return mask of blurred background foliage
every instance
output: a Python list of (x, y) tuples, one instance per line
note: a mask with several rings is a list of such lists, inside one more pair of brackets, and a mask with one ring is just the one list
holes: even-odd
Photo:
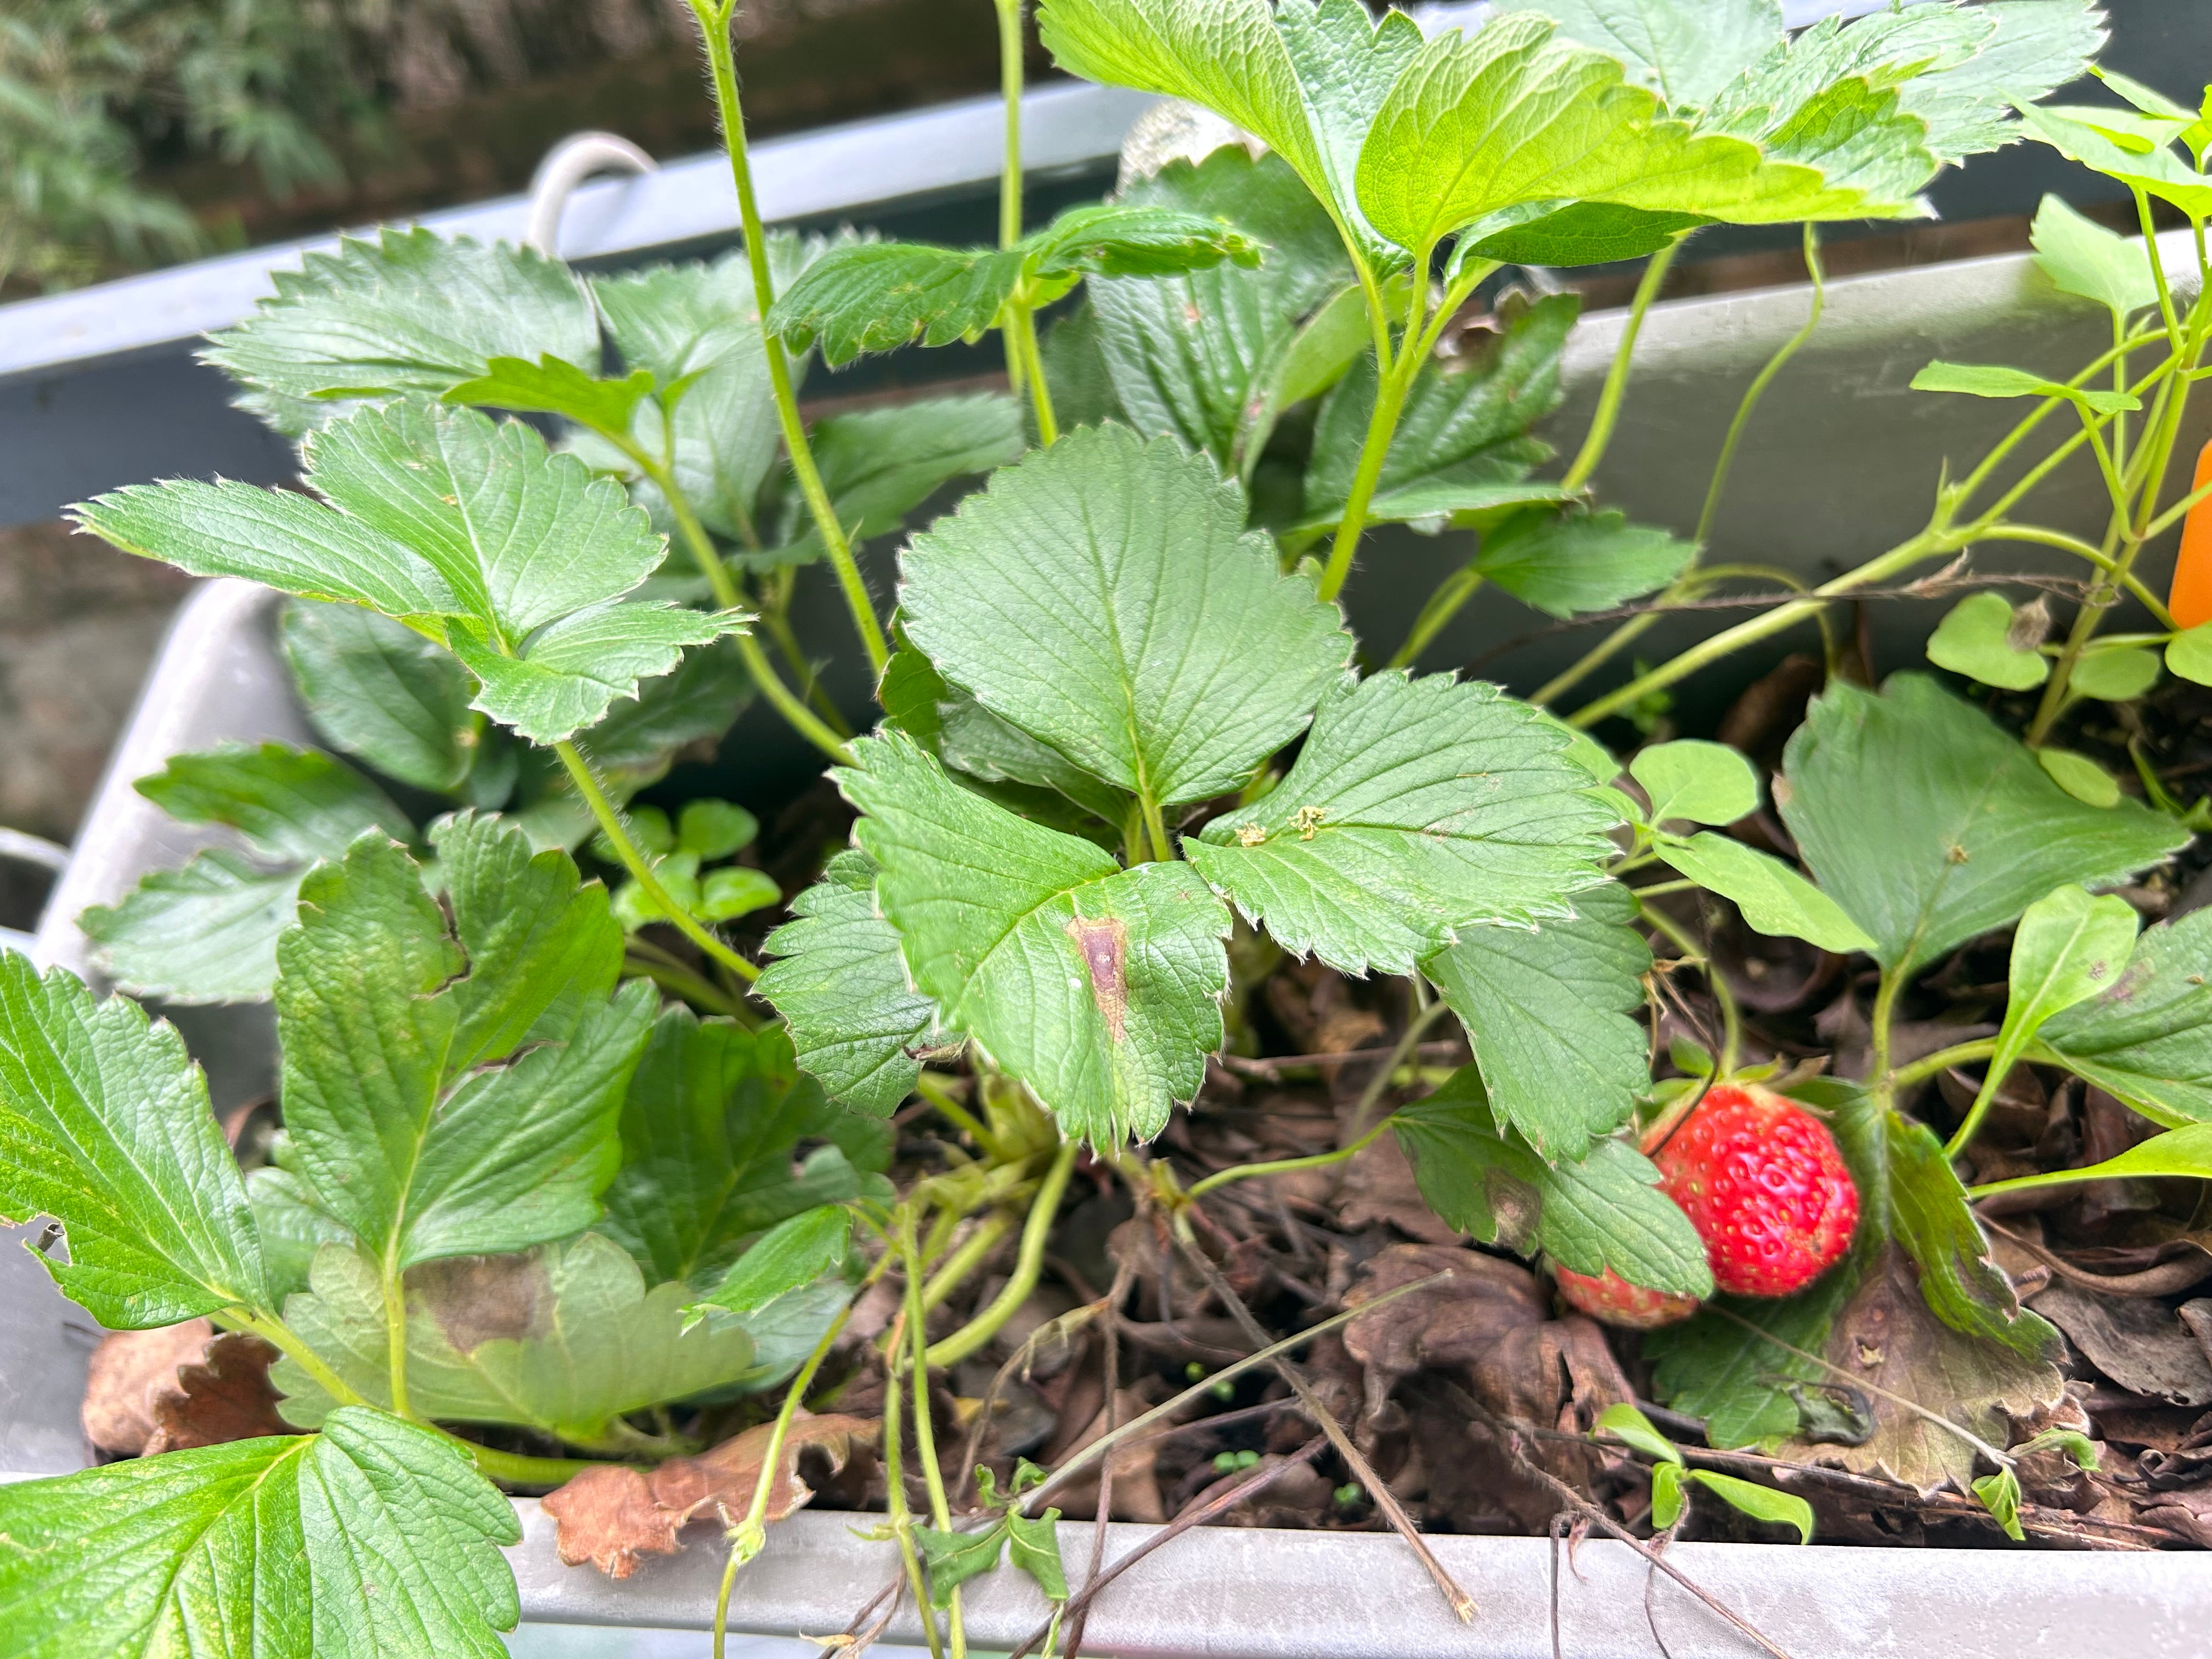
[[(216, 251), (465, 202), (520, 188), (544, 149), (570, 131), (592, 126), (618, 131), (662, 158), (707, 148), (715, 139), (699, 88), (694, 29), (683, 0), (0, 0), (0, 298), (21, 297)], [(754, 0), (738, 21), (752, 125), (768, 133), (989, 91), (996, 85), (993, 9), (973, 0)]]

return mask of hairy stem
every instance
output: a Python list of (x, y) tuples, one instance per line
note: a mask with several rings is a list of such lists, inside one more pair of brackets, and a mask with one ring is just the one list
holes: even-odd
[(625, 870), (635, 878), (664, 918), (713, 958), (749, 981), (758, 978), (759, 969), (722, 942), (672, 900), (630, 836), (621, 815), (572, 741), (562, 741), (552, 745)]
[(924, 1313), (937, 1306), (987, 1258), (1013, 1226), (1013, 1218), (1005, 1210), (996, 1210), (980, 1221), (966, 1240), (942, 1261), (923, 1287), (920, 1300)]
[(392, 1413), (403, 1418), (411, 1417), (407, 1385), (407, 1327), (403, 1273), (388, 1255), (380, 1274), (387, 1349), (387, 1381)]
[(927, 1349), (927, 1364), (939, 1368), (951, 1366), (982, 1348), (1015, 1313), (1034, 1289), (1041, 1273), (1046, 1244), (1081, 1144), (1073, 1139), (1063, 1141), (1041, 1182), (1022, 1233), (1014, 1272), (1000, 1294), (966, 1326)]
[(1650, 257), (1632, 302), (1615, 355), (1601, 392), (1598, 406), (1583, 446), (1563, 479), (1563, 488), (1577, 491), (1587, 483), (1601, 462), (1611, 440), (1625, 397), (1634, 349), (1644, 321), (1684, 240), (1679, 236)]
[(278, 1317), (237, 1306), (226, 1310), (222, 1318), (239, 1328), (263, 1339), (300, 1365), (317, 1384), (341, 1406), (357, 1406), (368, 1403)]
[(1365, 440), (1346, 506), (1317, 592), (1323, 601), (1334, 600), (1347, 578), (1395, 431), (1410, 378), (1405, 369), (1409, 363), (1417, 370), (1419, 362), (1408, 340), (1399, 355), (1399, 362), (1381, 372)]
[(1956, 1066), (1989, 1059), (1995, 1053), (1996, 1041), (1992, 1038), (1954, 1045), (1904, 1066), (1897, 1066), (1890, 1074), (1893, 1092), (1917, 1084)]
[(781, 337), (768, 325), (768, 313), (775, 296), (767, 242), (752, 179), (730, 28), (733, 4), (717, 6), (706, 0), (690, 0), (702, 33), (717, 107), (735, 185), (769, 374), (790, 464), (841, 586), (873, 674), (879, 678), (890, 654), (886, 638), (858, 568), (852, 547), (821, 478), (799, 410), (789, 366)]

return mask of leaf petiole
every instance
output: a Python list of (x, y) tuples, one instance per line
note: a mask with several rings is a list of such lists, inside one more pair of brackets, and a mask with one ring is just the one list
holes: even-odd
[(928, 1365), (946, 1368), (973, 1354), (989, 1341), (1027, 1299), (1041, 1275), (1045, 1247), (1082, 1143), (1070, 1139), (1061, 1143), (1039, 1187), (1023, 1230), (1014, 1271), (997, 1297), (963, 1328), (928, 1347), (924, 1357)]

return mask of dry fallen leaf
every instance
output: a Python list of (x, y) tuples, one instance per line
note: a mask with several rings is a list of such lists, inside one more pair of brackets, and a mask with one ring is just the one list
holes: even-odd
[(1367, 1261), (1344, 1298), (1355, 1308), (1401, 1285), (1443, 1273), (1450, 1276), (1353, 1318), (1343, 1329), (1344, 1346), (1366, 1368), (1367, 1414), (1378, 1415), (1398, 1382), (1427, 1366), (1460, 1368), (1479, 1364), (1513, 1331), (1541, 1325), (1547, 1315), (1546, 1298), (1528, 1270), (1499, 1258), (1452, 1246), (1410, 1244), (1389, 1247)]
[[(588, 1561), (613, 1578), (631, 1577), (647, 1554), (674, 1554), (681, 1548), (680, 1534), (689, 1522), (726, 1510), (734, 1518), (749, 1510), (774, 1428), (762, 1424), (698, 1456), (672, 1458), (650, 1473), (610, 1464), (586, 1470), (542, 1499), (541, 1506), (556, 1522), (557, 1553), (565, 1565), (576, 1566)], [(852, 1439), (872, 1437), (880, 1427), (877, 1420), (839, 1414), (812, 1415), (800, 1411), (789, 1427), (763, 1520), (778, 1522), (806, 1504), (814, 1494), (797, 1476), (798, 1455), (808, 1445), (823, 1449), (836, 1468), (843, 1467)]]
[(239, 1332), (216, 1335), (209, 1321), (201, 1319), (155, 1330), (112, 1333), (103, 1339), (91, 1359), (81, 1419), (88, 1441), (104, 1451), (133, 1456), (224, 1443), (239, 1439), (294, 1432), (276, 1413), (278, 1395), (268, 1381), (268, 1369), (276, 1352), (261, 1340)]

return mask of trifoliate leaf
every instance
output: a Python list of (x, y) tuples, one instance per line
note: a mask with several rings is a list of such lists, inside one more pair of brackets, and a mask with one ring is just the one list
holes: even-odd
[(1158, 1133), (1175, 1103), (1192, 1099), (1203, 1079), (1203, 1059), (1221, 1042), (1229, 913), (1188, 864), (1152, 862), (1127, 871), (1097, 845), (1027, 822), (952, 783), (937, 762), (902, 735), (857, 742), (855, 766), (838, 775), (847, 795), (865, 815), (854, 836), (878, 867), (878, 892), (883, 915), (896, 929), (915, 987), (938, 1002), (944, 1026), (973, 1038), (999, 1066), (1025, 1084), (1069, 1133), (1101, 1145)]
[(471, 678), (449, 652), (404, 625), (359, 607), (295, 600), (285, 607), (280, 630), (283, 651), (310, 720), (322, 737), (396, 781), (438, 793), (456, 790), (468, 776), (479, 747), (479, 722), (471, 712)]
[(1697, 553), (1697, 546), (1654, 526), (1632, 525), (1620, 512), (1566, 513), (1534, 511), (1516, 514), (1483, 534), (1473, 569), (1521, 601), (1556, 618), (1605, 610), (1664, 586), (1678, 575)]
[(842, 1206), (830, 1205), (805, 1210), (781, 1222), (759, 1237), (686, 1315), (696, 1317), (709, 1307), (741, 1314), (756, 1313), (783, 1296), (813, 1284), (843, 1263), (853, 1230), (853, 1215)]
[(698, 1019), (683, 1009), (670, 1009), (656, 1021), (628, 1090), (620, 1118), (623, 1166), (605, 1194), (606, 1213), (598, 1230), (623, 1243), (654, 1285), (676, 1279), (704, 1286), (730, 1267), (748, 1239), (812, 1206), (841, 1202), (860, 1194), (860, 1171), (838, 1146), (822, 1147), (800, 1164), (796, 1149), (802, 1139), (844, 1137), (845, 1127), (862, 1123), (825, 1099), (818, 1085), (798, 1075), (789, 1041), (772, 1027), (754, 1034), (730, 1022)]
[(2143, 247), (2093, 222), (2055, 194), (2045, 196), (2031, 229), (2036, 264), (2060, 290), (2100, 303), (2124, 319), (2156, 303), (2156, 288)]
[(1582, 1158), (1594, 1137), (1607, 1135), (1632, 1117), (1637, 1097), (1650, 1089), (1647, 1041), (1642, 1025), (1630, 1015), (1644, 1001), (1644, 976), (1650, 969), (1650, 949), (1635, 927), (1636, 903), (1626, 889), (1613, 882), (1576, 896), (1577, 918), (1547, 921), (1532, 931), (1510, 927), (1469, 927), (1454, 946), (1426, 959), (1420, 967), (1468, 1028), (1492, 1112), (1548, 1160)]
[(202, 359), (222, 368), (246, 390), (240, 401), (289, 436), (299, 437), (341, 411), (343, 405), (324, 400), (423, 393), (434, 396), (484, 373), (494, 357), (553, 358), (595, 366), (599, 357), (599, 325), (584, 285), (563, 263), (526, 248), (440, 236), (420, 228), (408, 231), (386, 229), (374, 240), (346, 238), (336, 254), (308, 252), (299, 272), (276, 274), (276, 292), (243, 322), (215, 336)]
[(2030, 612), (2026, 620), (1998, 593), (1984, 592), (1969, 595), (1946, 614), (1928, 642), (1927, 655), (1935, 664), (1982, 683), (2019, 691), (2039, 685), (2048, 678), (2050, 665), (2038, 649), (2043, 626), (2040, 612)]
[[(1397, 521), (1559, 496), (1557, 486), (1528, 486), (1525, 474), (1550, 453), (1528, 430), (1557, 405), (1560, 395), (1559, 354), (1580, 308), (1577, 296), (1564, 295), (1501, 309), (1499, 337), (1450, 361), (1425, 363), (1409, 392), (1370, 503), (1370, 520)], [(1334, 526), (1348, 501), (1374, 406), (1377, 379), (1371, 357), (1358, 362), (1324, 400), (1316, 422), (1312, 460), (1305, 480), (1305, 527)]]
[(1978, 933), (2013, 921), (2033, 901), (2063, 883), (2110, 884), (2158, 862), (2186, 842), (2187, 830), (2131, 800), (2095, 809), (2074, 799), (2047, 776), (2033, 754), (1980, 713), (1943, 692), (1925, 675), (1897, 674), (1879, 694), (1838, 683), (1814, 702), (1784, 758), (1790, 789), (1781, 811), (1821, 888), (1876, 942), (1875, 958), (1893, 973), (1908, 974)]
[(21, 1223), (42, 1212), (61, 1220), (68, 1239), (68, 1261), (42, 1253), (40, 1259), (64, 1291), (109, 1329), (155, 1328), (232, 1307), (270, 1309), (260, 1250), (240, 1172), (210, 1109), (205, 1081), (172, 1026), (149, 1024), (143, 1012), (123, 997), (96, 1002), (82, 983), (58, 967), (40, 978), (22, 954), (0, 954), (0, 1218)]
[(2161, 1124), (2172, 1127), (2212, 1121), (2212, 911), (2198, 910), (2144, 931), (2122, 976), (2106, 992), (2057, 1014), (2040, 1028), (2029, 1057), (2069, 1069)]
[[(300, 922), (279, 941), (276, 993), (283, 1097), (297, 1167), (318, 1201), (393, 1269), (442, 1256), (515, 1249), (588, 1226), (618, 1159), (615, 1119), (653, 1014), (652, 988), (639, 981), (610, 1001), (602, 989), (583, 992), (547, 972), (549, 963), (604, 975), (611, 922), (596, 887), (562, 901), (558, 890), (575, 878), (564, 854), (546, 853), (527, 868), (554, 890), (516, 904), (514, 914), (477, 923), (457, 889), (465, 959), (410, 860), (391, 843), (364, 836), (339, 864), (322, 865), (303, 883)], [(476, 836), (496, 837), (485, 857), (530, 856), (520, 833), (489, 823), (462, 828), (447, 845), (453, 859)], [(509, 1065), (477, 1072), (465, 1067), (504, 1058), (524, 1036), (547, 1036)]]
[(756, 989), (785, 1017), (800, 1067), (817, 1079), (830, 1096), (859, 1111), (887, 1118), (911, 1092), (921, 1067), (909, 1051), (924, 1046), (935, 1019), (935, 1004), (914, 988), (900, 952), (898, 933), (877, 908), (877, 867), (866, 854), (848, 850), (830, 860), (820, 882), (792, 901), (793, 919), (766, 939), (763, 951), (781, 958), (765, 966)]
[[(410, 1409), (432, 1421), (515, 1425), (586, 1445), (605, 1439), (613, 1419), (635, 1410), (744, 1381), (756, 1364), (755, 1347), (742, 1324), (724, 1316), (687, 1327), (681, 1308), (693, 1294), (679, 1282), (647, 1290), (636, 1265), (618, 1244), (592, 1231), (526, 1253), (428, 1264), (407, 1274), (407, 1380)], [(286, 1321), (349, 1388), (378, 1406), (389, 1401), (388, 1327), (375, 1263), (343, 1244), (329, 1244), (316, 1255), (309, 1291), (288, 1302)], [(271, 1369), (285, 1419), (304, 1427), (318, 1426), (332, 1410), (331, 1399), (296, 1362), (284, 1358)]]
[(1556, 726), (1490, 684), (1387, 672), (1330, 691), (1289, 775), (1254, 805), (1225, 812), (1183, 848), (1194, 867), (1288, 951), (1313, 955), (1345, 971), (1412, 972), (1415, 961), (1489, 923), (1520, 925), (1572, 914), (1576, 892), (1595, 884), (1613, 814), (1593, 793)]
[(1741, 753), (1722, 744), (1687, 739), (1652, 744), (1638, 751), (1630, 761), (1630, 774), (1644, 789), (1650, 801), (1650, 821), (1656, 825), (1674, 819), (1703, 824), (1725, 825), (1757, 811), (1759, 804), (1759, 778)]
[(1123, 428), (1084, 428), (994, 476), (988, 487), (911, 544), (902, 557), (901, 600), (908, 637), (950, 682), (971, 692), (981, 705), (1109, 783), (1164, 806), (1237, 788), (1255, 766), (1303, 729), (1322, 687), (1340, 671), (1350, 652), (1338, 615), (1302, 579), (1280, 575), (1273, 542), (1246, 529), (1243, 492), (1223, 482), (1211, 462), (1163, 439), (1147, 444)]
[(1097, 347), (1127, 422), (1148, 436), (1173, 436), (1246, 478), (1273, 418), (1291, 398), (1267, 410), (1268, 394), (1298, 338), (1300, 323), (1333, 295), (1349, 289), (1350, 348), (1337, 372), (1373, 341), (1348, 259), (1328, 214), (1279, 155), (1254, 158), (1240, 146), (1231, 144), (1196, 163), (1179, 160), (1124, 192), (1130, 202), (1227, 217), (1269, 246), (1266, 258), (1255, 269), (1226, 262), (1173, 278), (1095, 278), (1087, 287)]
[(507, 1500), (471, 1468), (466, 1451), (426, 1429), (357, 1407), (331, 1413), (322, 1434), (262, 1437), (175, 1452), (0, 1488), (0, 1604), (18, 1615), (14, 1650), (28, 1659), (137, 1659), (180, 1651), (215, 1651), (275, 1659), (499, 1659), (507, 1651), (495, 1632), (514, 1628), (520, 1612), (512, 1574), (495, 1547), (519, 1542), (522, 1530)]
[(275, 974), (276, 936), (291, 922), (300, 880), (310, 862), (339, 856), (356, 836), (371, 828), (411, 839), (412, 825), (395, 805), (352, 769), (322, 753), (271, 743), (249, 747), (240, 744), (173, 757), (163, 771), (137, 781), (138, 791), (181, 823), (225, 825), (246, 837), (252, 858), (220, 848), (203, 851), (179, 870), (150, 872), (118, 906), (88, 908), (79, 924), (100, 946), (100, 963), (123, 989), (179, 1004), (252, 1000), (267, 997)]
[(1712, 1282), (1702, 1243), (1679, 1207), (1658, 1188), (1656, 1166), (1624, 1141), (1601, 1139), (1581, 1161), (1547, 1164), (1516, 1135), (1499, 1130), (1475, 1067), (1463, 1067), (1433, 1094), (1394, 1114), (1391, 1127), (1411, 1160), (1424, 1200), (1449, 1224), (1483, 1241), (1527, 1252), (1539, 1249), (1571, 1270), (1599, 1277), (1610, 1269), (1636, 1285), (1701, 1297), (1711, 1294)]
[(1654, 848), (1659, 857), (1696, 884), (1735, 902), (1748, 927), (1770, 936), (1802, 939), (1823, 950), (1838, 952), (1872, 951), (1875, 942), (1835, 902), (1785, 863), (1723, 835), (1705, 830), (1686, 839), (1663, 837)]

